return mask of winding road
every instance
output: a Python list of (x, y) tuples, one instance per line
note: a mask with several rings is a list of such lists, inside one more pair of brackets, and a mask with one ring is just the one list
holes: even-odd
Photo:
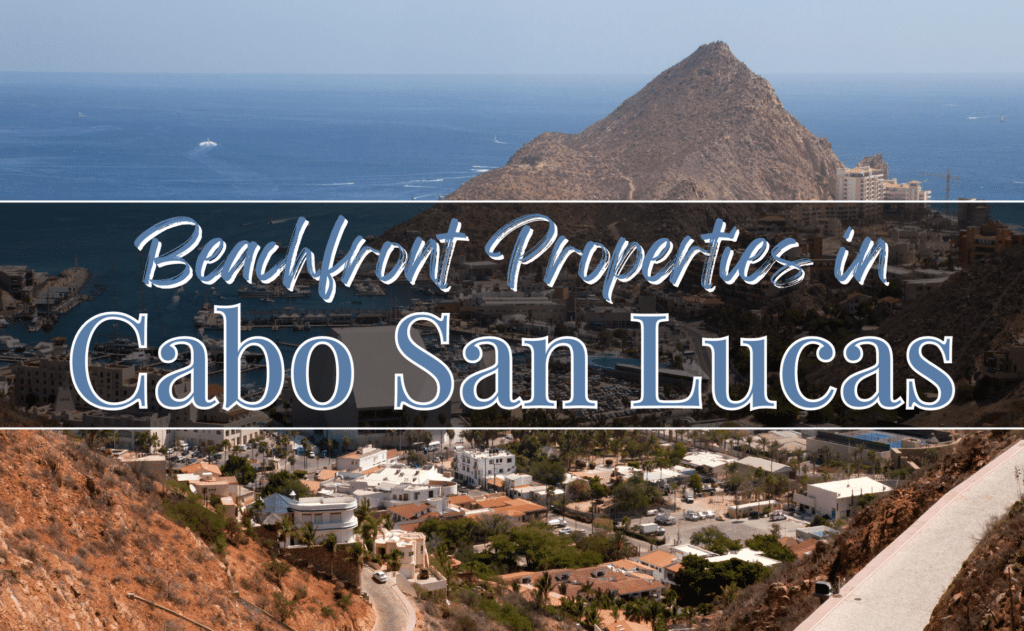
[(944, 496), (841, 589), (841, 595), (829, 599), (798, 627), (796, 631), (846, 631), (852, 629), (884, 629), (888, 631), (919, 631), (927, 625), (935, 606), (980, 540), (991, 520), (1003, 516), (1018, 498), (1017, 470), (1024, 470), (1024, 441), (1012, 446), (979, 471)]
[(397, 587), (394, 572), (388, 572), (388, 583), (381, 584), (374, 581), (372, 577), (374, 571), (367, 567), (363, 567), (361, 573), (361, 581), (362, 589), (369, 595), (370, 603), (377, 616), (373, 631), (413, 631), (416, 619), (414, 610), (412, 605)]

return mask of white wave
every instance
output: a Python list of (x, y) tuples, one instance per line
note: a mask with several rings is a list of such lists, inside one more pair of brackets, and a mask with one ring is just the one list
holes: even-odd
[(443, 181), (443, 178), (439, 178), (437, 179), (427, 179), (415, 180), (411, 180), (410, 183), (422, 183), (439, 182)]
[(347, 186), (354, 185), (354, 182), (341, 182), (337, 183), (325, 183), (313, 184), (319, 186)]
[(472, 170), (478, 173), (488, 172), (488, 171), (492, 169), (474, 169)]
[(474, 169), (490, 169), (499, 168), (494, 166), (476, 165), (472, 165), (471, 168)]
[(441, 187), (428, 186), (409, 184), (404, 184), (403, 187), (410, 188), (420, 188), (437, 189)]

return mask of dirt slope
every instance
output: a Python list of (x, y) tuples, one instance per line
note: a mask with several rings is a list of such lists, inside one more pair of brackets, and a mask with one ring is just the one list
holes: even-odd
[[(144, 631), (199, 628), (127, 596), (129, 591), (216, 629), (256, 630), (281, 628), (275, 622), (241, 603), (232, 593), (236, 592), (250, 602), (270, 606), (272, 593), (279, 590), (290, 599), (303, 588), (308, 592), (287, 624), (298, 630), (348, 629), (370, 631), (375, 616), (360, 598), (351, 598), (347, 612), (335, 605), (335, 586), (292, 569), (279, 587), (262, 577), (261, 569), (271, 558), (254, 542), (240, 548), (229, 546), (226, 556), (221, 559), (190, 531), (171, 522), (159, 512), (161, 498), (152, 481), (138, 476), (130, 469), (61, 434), (41, 431), (0, 431), (0, 478), (4, 492), (0, 497), (0, 629), (133, 629)], [(321, 606), (334, 607), (334, 617), (324, 617)]]

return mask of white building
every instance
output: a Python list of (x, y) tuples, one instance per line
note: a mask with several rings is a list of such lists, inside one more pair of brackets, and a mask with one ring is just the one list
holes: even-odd
[(849, 169), (841, 167), (837, 169), (837, 200), (882, 200), (884, 196), (884, 187), (885, 181), (883, 171), (864, 166)]
[(751, 563), (757, 563), (769, 567), (778, 564), (779, 561), (766, 556), (763, 553), (744, 547), (736, 551), (731, 551), (724, 555), (708, 557), (707, 562), (714, 563), (724, 562), (735, 559)]
[(902, 184), (898, 183), (894, 177), (883, 184), (883, 199), (889, 201), (918, 201), (925, 202), (930, 201), (931, 192), (927, 190), (922, 189), (920, 181), (914, 180)]
[[(358, 521), (354, 514), (357, 504), (355, 497), (343, 495), (318, 496), (295, 499), (276, 493), (264, 500), (267, 511), (285, 516), (291, 519), (297, 531), (303, 529), (307, 523), (312, 524), (315, 530), (317, 541), (330, 534), (335, 534), (338, 544), (352, 543), (355, 529)], [(290, 546), (298, 533), (294, 532), (285, 540), (285, 547)]]
[(704, 467), (712, 471), (715, 476), (719, 476), (724, 475), (728, 464), (736, 461), (737, 459), (731, 456), (713, 452), (690, 452), (683, 457), (682, 462), (692, 468), (697, 469)]
[(877, 496), (891, 492), (892, 488), (869, 477), (859, 477), (848, 479), (808, 485), (808, 490), (806, 495), (799, 493), (794, 493), (794, 502), (799, 506), (801, 511), (824, 516), (830, 519), (847, 518), (852, 516), (861, 498), (868, 495)]
[(375, 448), (369, 444), (357, 450), (337, 458), (337, 467), (339, 471), (364, 471), (377, 466), (381, 466), (387, 463), (389, 459), (388, 450)]
[(375, 552), (381, 556), (385, 556), (395, 550), (399, 550), (402, 554), (402, 562), (399, 572), (408, 579), (414, 578), (416, 570), (429, 567), (429, 558), (426, 547), (426, 534), (419, 532), (409, 532), (397, 530), (384, 530), (378, 533), (373, 546)]
[[(452, 478), (431, 467), (420, 469), (409, 467), (386, 467), (370, 474), (345, 479), (343, 474), (336, 479), (324, 485), (324, 489), (336, 493), (345, 493), (353, 495), (360, 501), (367, 500), (373, 508), (384, 508), (413, 503), (421, 503), (457, 495), (459, 486)], [(439, 504), (437, 510), (442, 513), (447, 504)]]
[(515, 455), (507, 451), (498, 449), (476, 450), (464, 450), (457, 452), (454, 464), (456, 479), (461, 483), (479, 487), (487, 480), (501, 474), (516, 472)]

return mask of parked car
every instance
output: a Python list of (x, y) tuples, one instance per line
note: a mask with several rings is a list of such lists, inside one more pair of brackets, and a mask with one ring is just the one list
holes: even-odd
[(658, 509), (652, 509), (654, 508), (647, 510), (647, 516), (653, 516), (658, 514), (659, 513)]
[(375, 571), (372, 577), (374, 581), (378, 583), (383, 584), (387, 582), (387, 574), (383, 571)]
[(663, 514), (658, 515), (654, 520), (656, 524), (663, 525), (673, 525), (677, 522), (668, 514)]
[(716, 515), (713, 511), (707, 510), (705, 511), (701, 511), (700, 514), (703, 520), (704, 519), (715, 519)]
[(770, 516), (770, 521), (784, 521), (787, 519), (785, 514), (780, 511), (773, 511)]
[(701, 517), (699, 513), (695, 511), (687, 511), (684, 516), (687, 521), (700, 521)]
[(565, 527), (561, 528), (556, 532), (560, 535), (570, 535), (572, 532), (572, 528), (571, 528), (567, 526)]

